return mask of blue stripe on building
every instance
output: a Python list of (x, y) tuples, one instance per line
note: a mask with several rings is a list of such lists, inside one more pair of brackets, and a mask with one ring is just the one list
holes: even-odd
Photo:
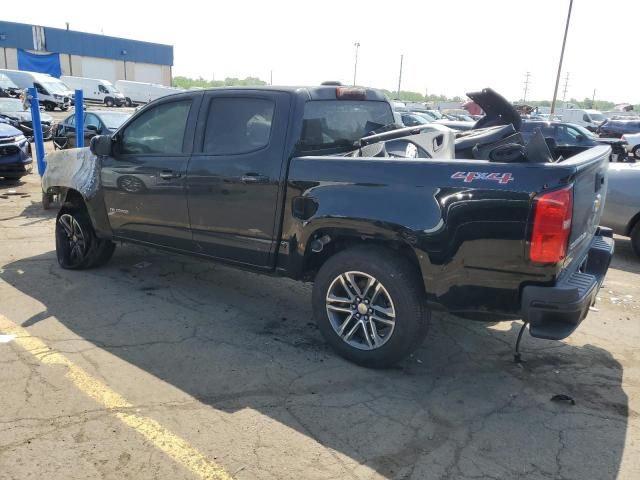
[[(173, 46), (87, 33), (49, 27), (43, 27), (45, 32), (46, 52), (129, 61), (162, 65), (173, 65)], [(25, 49), (34, 50), (32, 29), (32, 25), (0, 21), (0, 47)]]

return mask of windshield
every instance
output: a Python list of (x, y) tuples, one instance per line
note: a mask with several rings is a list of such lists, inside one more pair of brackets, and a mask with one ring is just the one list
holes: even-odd
[(434, 110), (429, 110), (427, 113), (431, 115), (436, 119), (442, 119), (446, 118), (444, 116), (441, 112)]
[(132, 114), (127, 113), (113, 112), (108, 112), (106, 113), (101, 113), (100, 118), (103, 124), (109, 129), (116, 129), (122, 125)]
[(594, 121), (600, 121), (598, 122), (604, 121), (606, 117), (602, 114), (598, 113), (589, 113), (590, 118)]
[(17, 99), (7, 98), (0, 98), (0, 112), (20, 112), (24, 111), (23, 105), (21, 101)]
[(107, 91), (106, 93), (120, 93), (118, 89), (112, 84), (109, 82), (105, 81), (104, 80), (103, 85)]
[(316, 100), (307, 102), (305, 105), (302, 134), (299, 144), (300, 150), (307, 151), (340, 146), (350, 146), (356, 141), (373, 131), (386, 125), (394, 123), (394, 116), (389, 104), (381, 101)]
[(46, 82), (42, 82), (43, 87), (48, 91), (51, 93), (62, 94), (66, 94), (68, 93), (68, 89), (62, 82), (48, 81)]
[(579, 125), (571, 124), (572, 127), (577, 130), (583, 135), (588, 138), (596, 138), (596, 136), (591, 132), (585, 128)]
[(11, 81), (9, 77), (4, 74), (0, 73), (0, 87), (3, 88), (16, 88), (16, 85)]

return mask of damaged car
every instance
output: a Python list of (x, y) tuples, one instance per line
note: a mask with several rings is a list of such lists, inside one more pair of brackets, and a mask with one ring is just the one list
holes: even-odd
[(29, 143), (25, 136), (17, 129), (11, 125), (2, 121), (0, 124), (0, 176), (7, 180), (16, 180), (30, 173), (32, 169), (32, 162), (31, 151)]
[(328, 343), (344, 358), (367, 367), (385, 368), (401, 360), (418, 347), (427, 334), (432, 310), (445, 310), (464, 317), (499, 319), (522, 318), (533, 337), (560, 340), (571, 334), (586, 317), (607, 272), (614, 248), (611, 231), (599, 225), (606, 193), (610, 146), (597, 146), (567, 158), (556, 155), (539, 132), (526, 143), (520, 133), (521, 117), (504, 98), (489, 88), (468, 94), (487, 113), (468, 131), (458, 132), (434, 123), (403, 128), (397, 127), (391, 104), (381, 92), (365, 88), (329, 85), (313, 87), (272, 87), (224, 88), (184, 92), (158, 99), (142, 108), (112, 134), (92, 137), (90, 147), (51, 153), (42, 183), (44, 195), (59, 195), (64, 202), (57, 215), (55, 234), (57, 262), (64, 269), (86, 269), (104, 265), (113, 255), (117, 242), (128, 242), (221, 262), (260, 273), (313, 282), (311, 305), (317, 326)]
[[(32, 115), (29, 109), (25, 110), (21, 100), (14, 98), (0, 98), (0, 118), (4, 119), (10, 124), (21, 131), (26, 137), (30, 138), (34, 137)], [(51, 140), (51, 128), (52, 117), (44, 112), (40, 113), (41, 126), (44, 140)]]

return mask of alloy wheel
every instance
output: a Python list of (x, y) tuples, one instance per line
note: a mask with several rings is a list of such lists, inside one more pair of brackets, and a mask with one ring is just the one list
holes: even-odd
[(387, 289), (375, 277), (363, 272), (349, 271), (339, 275), (331, 283), (326, 296), (326, 310), (332, 327), (336, 334), (346, 343), (355, 348), (363, 350), (373, 350), (381, 347), (388, 342), (394, 332), (396, 313), (394, 303)]

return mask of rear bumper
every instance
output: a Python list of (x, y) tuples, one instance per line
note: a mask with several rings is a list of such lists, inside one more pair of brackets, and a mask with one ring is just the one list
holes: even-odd
[(521, 306), (523, 319), (530, 324), (530, 333), (533, 337), (556, 340), (564, 339), (574, 331), (586, 316), (590, 308), (595, 302), (597, 293), (604, 280), (607, 271), (614, 251), (614, 243), (611, 230), (600, 226), (593, 239), (584, 261), (572, 272), (568, 272), (553, 286), (528, 286), (523, 289)]

